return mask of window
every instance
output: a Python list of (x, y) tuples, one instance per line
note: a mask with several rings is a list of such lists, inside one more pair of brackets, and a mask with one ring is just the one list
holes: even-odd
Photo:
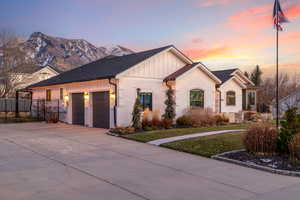
[(255, 92), (249, 92), (248, 95), (248, 104), (251, 105), (255, 105), (256, 97), (255, 96)]
[(46, 101), (51, 101), (51, 90), (47, 89), (49, 90), (46, 90)]
[(226, 94), (226, 104), (230, 106), (232, 106), (236, 105), (236, 93), (233, 91), (228, 91)]
[(143, 110), (144, 110), (148, 108), (150, 110), (152, 110), (152, 93), (148, 93), (142, 92), (139, 95), (140, 100)]
[(64, 94), (63, 88), (60, 88), (60, 100), (63, 100)]
[(191, 90), (190, 93), (190, 106), (195, 107), (202, 107), (203, 109), (204, 105), (204, 91), (202, 90)]

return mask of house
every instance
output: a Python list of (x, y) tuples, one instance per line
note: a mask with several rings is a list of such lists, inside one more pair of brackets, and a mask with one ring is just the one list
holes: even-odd
[[(297, 90), (291, 94), (281, 99), (279, 99), (279, 116), (283, 116), (283, 115), (289, 108), (296, 107), (298, 108), (298, 114), (300, 114), (300, 90)], [(276, 100), (273, 100), (272, 105), (272, 113), (275, 118), (277, 115)]]
[[(88, 126), (92, 127), (109, 128), (117, 126), (127, 126), (131, 124), (133, 106), (139, 90), (139, 95), (143, 109), (148, 109), (157, 111), (163, 114), (165, 107), (166, 91), (170, 86), (175, 90), (176, 112), (177, 117), (184, 115), (190, 107), (200, 107), (211, 108), (214, 112), (219, 112), (218, 100), (219, 90), (226, 90), (227, 84), (236, 85), (236, 88), (248, 89), (243, 85), (252, 84), (245, 77), (241, 76), (240, 71), (236, 70), (233, 74), (234, 78), (228, 79), (222, 87), (222, 80), (208, 69), (201, 62), (194, 62), (175, 47), (173, 45), (123, 56), (114, 56), (106, 57), (66, 72), (54, 77), (29, 86), (28, 89), (32, 90), (33, 99), (45, 99), (49, 101), (56, 99), (63, 101), (63, 106), (66, 111), (66, 115), (61, 120), (68, 123)], [(240, 97), (243, 90), (236, 92), (236, 96)], [(216, 86), (221, 86), (217, 89), (216, 90)], [(239, 106), (236, 110), (240, 110)]]
[(18, 76), (17, 80), (21, 83), (18, 86), (18, 88), (24, 88), (35, 83), (51, 78), (61, 73), (61, 71), (53, 67), (54, 66), (47, 65), (47, 66), (40, 68), (42, 67), (34, 67), (17, 71), (17, 76)]
[(256, 93), (258, 89), (251, 80), (244, 75), (242, 71), (237, 68), (233, 69), (221, 70), (216, 71), (212, 71), (213, 74), (219, 78), (223, 82), (217, 86), (217, 91), (219, 99), (218, 104), (219, 107), (218, 110), (219, 113), (237, 113), (246, 110), (252, 110), (256, 111), (257, 107), (257, 95)]

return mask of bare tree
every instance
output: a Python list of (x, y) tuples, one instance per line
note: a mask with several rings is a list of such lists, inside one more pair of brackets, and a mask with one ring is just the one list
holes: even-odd
[[(292, 75), (282, 73), (282, 74), (279, 75), (279, 99), (281, 99), (299, 90), (300, 90), (300, 77), (296, 75), (292, 76)], [(258, 92), (258, 103), (262, 104), (271, 105), (276, 96), (276, 79), (274, 78), (269, 78), (263, 79), (262, 82), (260, 89)]]
[(35, 62), (31, 58), (27, 57), (25, 52), (23, 51), (18, 43), (18, 37), (11, 31), (4, 29), (0, 31), (0, 98), (5, 97), (12, 96), (16, 90), (22, 83), (22, 71), (27, 70), (30, 68), (35, 67)]

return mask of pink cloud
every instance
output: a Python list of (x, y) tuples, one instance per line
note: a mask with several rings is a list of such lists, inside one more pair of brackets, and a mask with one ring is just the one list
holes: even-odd
[(184, 53), (187, 54), (190, 58), (195, 59), (202, 59), (211, 57), (216, 56), (220, 56), (225, 54), (229, 52), (230, 48), (226, 46), (222, 46), (224, 47), (212, 48), (206, 48), (208, 49), (202, 48), (188, 48), (184, 50)]
[(207, 7), (219, 5), (223, 5), (228, 4), (236, 0), (206, 0), (200, 3), (200, 5), (204, 7)]
[[(272, 12), (273, 6), (274, 5), (270, 4), (268, 5), (264, 5), (254, 8), (245, 10), (237, 13), (228, 18), (228, 22), (229, 23), (225, 24), (232, 28), (240, 30), (246, 30), (257, 31), (273, 26), (272, 17)], [(294, 20), (300, 18), (300, 4), (288, 8), (284, 11), (289, 20)]]

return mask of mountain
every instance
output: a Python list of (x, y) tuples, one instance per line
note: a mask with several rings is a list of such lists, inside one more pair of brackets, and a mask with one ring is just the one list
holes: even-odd
[(134, 53), (133, 51), (124, 47), (118, 45), (109, 47), (97, 47), (90, 43), (85, 40), (79, 39), (68, 39), (50, 36), (47, 35), (40, 32), (34, 32), (26, 41), (19, 44), (20, 46), (25, 52), (27, 56), (32, 58), (42, 67), (47, 65), (51, 65), (61, 71), (67, 71), (82, 65), (104, 57), (112, 55), (116, 56), (120, 56), (129, 54)]

